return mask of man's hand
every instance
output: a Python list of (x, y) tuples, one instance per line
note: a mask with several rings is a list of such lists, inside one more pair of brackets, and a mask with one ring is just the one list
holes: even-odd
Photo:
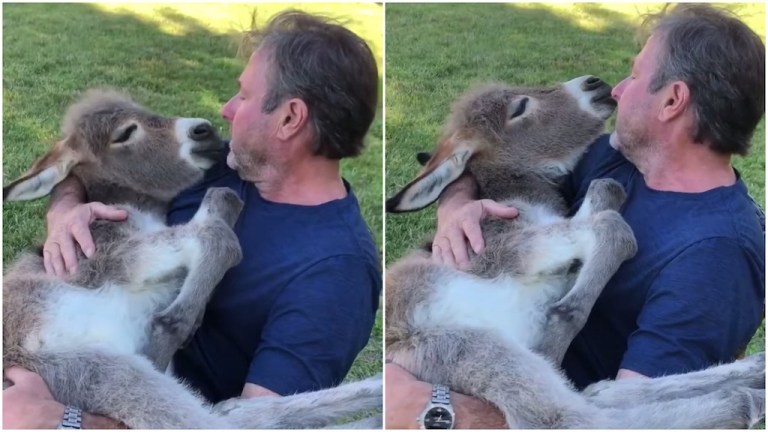
[(419, 429), (418, 417), (424, 410), (431, 397), (432, 388), (430, 384), (419, 381), (404, 369), (394, 363), (390, 363), (385, 366), (385, 398), (386, 402), (385, 425), (386, 429)]
[[(432, 390), (432, 384), (419, 381), (412, 375), (398, 365), (390, 363), (385, 366), (385, 396), (386, 402), (385, 425), (386, 429), (419, 429), (420, 425), (417, 419), (425, 409), (431, 398)], [(456, 417), (454, 427), (456, 429), (507, 429), (506, 420), (500, 411), (493, 405), (485, 401), (451, 391), (451, 398)]]
[(49, 210), (47, 217), (48, 235), (43, 247), (44, 263), (47, 274), (62, 277), (75, 272), (77, 268), (77, 257), (76, 249), (77, 244), (88, 258), (95, 252), (95, 246), (89, 228), (91, 223), (98, 219), (120, 221), (127, 218), (127, 212), (98, 202), (92, 202), (86, 204), (62, 203), (58, 206)]
[(54, 400), (50, 390), (40, 376), (35, 373), (19, 367), (12, 367), (5, 371), (5, 378), (14, 384), (3, 391), (3, 429), (55, 429), (62, 420), (65, 406)]
[(454, 199), (451, 203), (447, 202), (439, 207), (437, 213), (438, 225), (436, 234), (432, 244), (432, 257), (434, 262), (446, 264), (464, 269), (469, 266), (469, 251), (467, 243), (477, 255), (481, 253), (485, 246), (480, 225), (481, 220), (489, 217), (512, 218), (518, 216), (518, 210), (514, 208), (505, 206), (489, 199), (477, 200), (466, 200)]

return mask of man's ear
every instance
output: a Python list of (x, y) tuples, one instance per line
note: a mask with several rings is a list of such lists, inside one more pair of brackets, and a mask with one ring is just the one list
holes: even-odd
[(50, 194), (55, 185), (64, 180), (69, 174), (74, 166), (82, 160), (80, 155), (60, 141), (46, 154), (35, 162), (27, 172), (3, 188), (3, 201), (19, 201), (36, 199)]
[(690, 89), (686, 83), (682, 81), (674, 81), (662, 89), (664, 98), (662, 104), (659, 114), (659, 120), (664, 121), (670, 121), (685, 113), (690, 103)]
[[(386, 201), (386, 211), (391, 212), (402, 212), (418, 210), (427, 206), (438, 199), (441, 192), (450, 184), (461, 176), (466, 169), (468, 162), (478, 149), (474, 141), (461, 139), (454, 135), (441, 143), (431, 157), (424, 162), (424, 166), (419, 175), (394, 196)], [(416, 157), (421, 162), (429, 153), (421, 153)]]
[(279, 109), (280, 121), (277, 127), (277, 138), (284, 140), (288, 140), (302, 131), (307, 124), (309, 119), (309, 114), (307, 104), (301, 99), (295, 97), (284, 102)]

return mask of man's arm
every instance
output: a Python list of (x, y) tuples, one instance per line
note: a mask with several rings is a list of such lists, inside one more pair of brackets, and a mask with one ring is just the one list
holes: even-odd
[(246, 383), (243, 389), (241, 396), (244, 398), (249, 398), (269, 396), (276, 396), (280, 397), (280, 395), (268, 389), (258, 385), (250, 383)]
[(107, 206), (99, 202), (85, 203), (87, 197), (83, 186), (75, 176), (70, 176), (53, 188), (50, 199), (49, 208), (46, 216), (48, 232), (43, 248), (44, 264), (47, 273), (52, 275), (63, 276), (74, 273), (77, 269), (77, 244), (82, 249), (84, 254), (89, 257), (95, 252), (95, 246), (89, 228), (91, 223), (97, 219), (104, 219), (117, 221), (124, 220), (127, 216), (126, 211)]
[[(432, 385), (418, 380), (412, 375), (396, 364), (391, 363), (386, 365), (385, 370), (386, 381), (385, 386), (386, 409), (385, 416), (385, 425), (387, 429), (420, 429), (420, 424), (417, 420), (431, 399)], [(507, 429), (506, 422), (501, 412), (493, 405), (482, 400), (451, 391), (451, 398), (456, 420), (455, 429)]]
[[(5, 378), (11, 381), (13, 385), (3, 391), (3, 428), (8, 429), (54, 429), (62, 422), (65, 406), (54, 399), (49, 389), (40, 376), (35, 373), (19, 367), (13, 367), (5, 370)], [(83, 412), (82, 423), (83, 429), (128, 429), (123, 423), (104, 417)]]

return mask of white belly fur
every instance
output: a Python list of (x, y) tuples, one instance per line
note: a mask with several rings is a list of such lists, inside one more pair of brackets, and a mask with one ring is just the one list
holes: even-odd
[(97, 290), (81, 289), (65, 289), (52, 295), (49, 311), (42, 315), (48, 318), (42, 323), (40, 332), (27, 338), (25, 348), (31, 351), (77, 351), (90, 348), (118, 354), (139, 353), (147, 341), (149, 325), (160, 305), (169, 304), (174, 293), (167, 291), (155, 292), (149, 291), (131, 292), (123, 287), (112, 285), (107, 285)]
[(431, 301), (427, 302), (415, 309), (413, 317), (415, 326), (430, 328), (470, 328), (490, 331), (497, 334), (509, 342), (532, 348), (541, 335), (545, 317), (543, 306), (554, 297), (561, 295), (562, 288), (551, 280), (533, 284), (528, 281), (524, 285), (510, 276), (504, 276), (491, 280), (479, 278), (468, 274), (456, 272), (446, 276), (436, 284), (435, 295)]

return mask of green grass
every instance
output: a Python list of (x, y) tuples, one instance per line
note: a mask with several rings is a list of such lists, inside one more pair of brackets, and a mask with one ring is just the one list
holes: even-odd
[[(257, 21), (263, 23), (276, 12), (287, 7), (283, 4), (137, 4), (5, 4), (3, 11), (3, 184), (7, 183), (23, 172), (59, 138), (59, 123), (66, 107), (85, 89), (97, 86), (108, 86), (124, 89), (138, 101), (162, 115), (210, 118), (225, 137), (229, 128), (219, 115), (219, 107), (237, 91), (237, 79), (246, 61), (236, 57), (239, 32), (248, 27), (252, 10), (257, 9)], [(382, 245), (381, 187), (382, 179), (382, 122), (379, 114), (369, 134), (367, 149), (360, 158), (343, 162), (343, 175), (350, 181), (361, 204), (362, 211), (380, 249)], [(3, 260), (6, 265), (24, 248), (44, 238), (44, 210), (46, 199), (30, 203), (4, 205), (3, 215)], [(382, 28), (383, 8), (375, 4), (307, 4), (294, 6), (306, 11), (341, 18), (349, 28), (368, 40), (382, 70)], [(379, 315), (369, 344), (355, 362), (349, 378), (368, 376), (382, 371), (381, 319)]]
[[(420, 168), (415, 159), (416, 152), (430, 150), (436, 142), (441, 125), (448, 113), (451, 102), (472, 84), (485, 81), (501, 81), (524, 86), (548, 85), (592, 73), (611, 83), (617, 83), (628, 74), (631, 60), (640, 50), (634, 39), (640, 13), (658, 10), (660, 5), (606, 4), (583, 4), (388, 4), (386, 8), (386, 196), (392, 196), (411, 179)], [(387, 216), (385, 226), (387, 263), (400, 257), (435, 229), (434, 208), (420, 212)], [(765, 124), (762, 120), (754, 137), (751, 156), (734, 160), (753, 196), (764, 207), (765, 143)], [(765, 5), (728, 5), (765, 39)], [(749, 345), (749, 353), (765, 349), (763, 325)]]

